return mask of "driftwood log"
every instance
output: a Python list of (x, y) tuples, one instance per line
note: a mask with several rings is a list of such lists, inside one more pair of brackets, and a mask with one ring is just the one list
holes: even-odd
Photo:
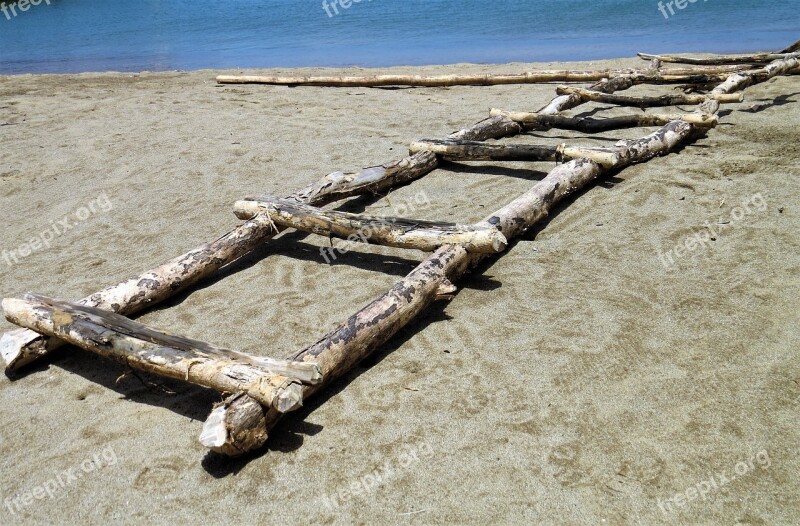
[[(325, 377), (322, 385), (306, 387), (305, 396), (310, 396), (337, 378), (380, 346), (431, 303), (441, 297), (441, 287), (449, 287), (485, 256), (466, 252), (462, 247), (449, 245), (440, 248), (385, 294), (357, 313), (310, 347), (291, 355), (290, 359), (308, 361), (319, 364)], [(586, 185), (604, 172), (603, 166), (588, 160), (575, 160), (556, 168), (529, 192), (486, 219), (487, 223), (495, 226), (510, 240), (546, 215), (553, 205), (566, 194)], [(224, 454), (241, 454), (250, 446), (260, 447), (266, 439), (269, 431), (282, 416), (272, 409), (265, 414), (245, 396), (237, 396), (226, 401), (206, 424), (204, 432), (219, 437), (218, 442), (223, 445), (210, 448)], [(615, 149), (620, 153), (618, 169), (633, 163), (644, 162), (656, 156), (665, 154), (690, 137), (697, 128), (681, 119), (670, 123), (657, 132), (638, 140), (620, 142)], [(763, 79), (760, 75), (743, 77), (736, 74), (715, 90), (715, 94), (731, 93)], [(539, 113), (558, 111), (579, 105), (582, 101), (574, 95), (561, 95)], [(618, 76), (595, 85), (592, 89), (612, 93), (635, 80)], [(788, 59), (772, 63), (765, 69), (767, 78), (798, 67)], [(488, 119), (483, 129), (512, 129), (501, 115)], [(720, 103), (711, 99), (698, 107), (698, 113), (717, 113)], [(258, 420), (254, 428), (239, 424)]]
[[(302, 405), (301, 377), (308, 383), (318, 383), (322, 380), (318, 365), (263, 358), (225, 350), (195, 341), (158, 332), (121, 316), (98, 309), (93, 309), (28, 293), (23, 299), (4, 299), (2, 305), (6, 319), (16, 324), (59, 339), (140, 370), (214, 389), (222, 393), (243, 392), (266, 407), (271, 407), (280, 412), (293, 411)], [(270, 368), (262, 366), (257, 363), (270, 363)], [(290, 373), (290, 378), (278, 373)], [(166, 346), (165, 341), (175, 346)]]
[(320, 235), (393, 247), (415, 249), (430, 252), (445, 244), (455, 244), (463, 246), (468, 252), (483, 253), (500, 253), (507, 247), (507, 240), (496, 229), (485, 226), (465, 225), (392, 217), (380, 217), (325, 210), (270, 196), (258, 196), (235, 202), (234, 211), (239, 219), (249, 220), (262, 214), (266, 215), (278, 225)]
[(629, 96), (614, 94), (609, 94), (598, 91), (565, 86), (559, 86), (556, 91), (560, 95), (570, 95), (575, 94), (580, 96), (582, 100), (615, 105), (641, 108), (674, 106), (681, 105), (699, 105), (712, 98), (722, 103), (735, 103), (742, 102), (744, 98), (742, 93), (730, 94), (691, 95), (679, 94), (671, 94), (659, 96)]
[(657, 59), (665, 63), (679, 63), (693, 65), (728, 65), (749, 64), (766, 63), (787, 58), (790, 52), (782, 53), (765, 53), (749, 55), (715, 55), (701, 58), (682, 55), (657, 55), (642, 53), (637, 54), (642, 58), (648, 60)]
[[(344, 76), (269, 76), (247, 75), (221, 75), (216, 77), (216, 81), (221, 84), (256, 84), (298, 86), (339, 87), (375, 87), (398, 86), (423, 87), (440, 87), (469, 85), (482, 86), (516, 84), (531, 84), (555, 82), (581, 82), (598, 81), (611, 76), (628, 73), (632, 70), (615, 71), (611, 70), (583, 71), (557, 70), (544, 70), (513, 74), (486, 74), (430, 76), (406, 75)], [(729, 71), (725, 69), (711, 68), (700, 69), (681, 69), (667, 70), (652, 81), (658, 83), (695, 83), (700, 77), (709, 81)]]
[(691, 113), (682, 115), (668, 114), (640, 114), (598, 119), (583, 117), (567, 117), (556, 115), (544, 115), (536, 113), (512, 112), (493, 108), (490, 113), (496, 116), (500, 115), (507, 117), (517, 123), (542, 126), (550, 128), (579, 131), (586, 133), (599, 133), (613, 130), (640, 127), (647, 127), (662, 126), (677, 119), (699, 126), (714, 127), (718, 124), (718, 119), (715, 115)]

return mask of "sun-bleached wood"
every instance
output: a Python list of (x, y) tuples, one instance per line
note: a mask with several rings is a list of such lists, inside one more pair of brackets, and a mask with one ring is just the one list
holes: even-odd
[[(2, 305), (6, 319), (16, 324), (59, 339), (136, 369), (217, 390), (222, 393), (243, 392), (265, 406), (284, 412), (295, 410), (302, 405), (302, 390), (297, 376), (301, 376), (309, 383), (319, 383), (322, 379), (319, 368), (316, 364), (290, 362), (285, 360), (266, 359), (216, 347), (200, 342), (160, 332), (113, 313), (28, 293), (22, 299), (8, 298), (3, 300)], [(280, 372), (292, 373), (292, 377), (283, 376)]]
[[(530, 84), (556, 82), (581, 82), (596, 81), (624, 72), (612, 70), (580, 71), (561, 70), (547, 70), (526, 72), (518, 74), (486, 74), (430, 76), (406, 75), (338, 76), (271, 76), (249, 75), (218, 75), (215, 80), (221, 84), (253, 84), (330, 87), (375, 87), (398, 86), (423, 87), (441, 87), (471, 85), (480, 86), (518, 84)], [(670, 83), (695, 82), (697, 76), (713, 76), (726, 71), (715, 69), (696, 70), (685, 69), (678, 71), (665, 70), (663, 74), (651, 79), (655, 83)]]
[(722, 65), (733, 65), (753, 63), (766, 63), (787, 58), (790, 53), (765, 53), (749, 55), (714, 55), (706, 57), (692, 57), (684, 55), (656, 55), (643, 53), (639, 53), (638, 56), (646, 60), (658, 59), (665, 63), (679, 63), (693, 65), (709, 65), (713, 66)]
[(550, 128), (572, 130), (587, 133), (599, 133), (612, 130), (639, 127), (647, 127), (662, 126), (675, 120), (682, 120), (698, 126), (713, 127), (718, 124), (718, 119), (715, 115), (703, 114), (637, 114), (599, 119), (584, 117), (567, 117), (556, 115), (544, 115), (536, 113), (514, 112), (497, 109), (492, 109), (490, 113), (494, 116), (504, 116), (516, 122), (523, 124), (544, 126)]
[(414, 142), (410, 146), (410, 152), (431, 151), (449, 161), (479, 161), (492, 160), (497, 161), (560, 162), (580, 158), (587, 158), (606, 166), (615, 164), (618, 160), (618, 156), (615, 152), (604, 149), (593, 147), (573, 146), (565, 144), (550, 146), (522, 145), (518, 144), (487, 144), (482, 142), (470, 141), (438, 140), (428, 139)]
[(727, 94), (692, 95), (680, 94), (670, 94), (658, 96), (629, 96), (614, 94), (609, 94), (598, 91), (566, 86), (559, 86), (556, 91), (560, 95), (570, 95), (575, 94), (580, 96), (582, 100), (587, 101), (631, 107), (645, 108), (652, 107), (661, 107), (681, 105), (699, 105), (712, 98), (722, 103), (736, 103), (744, 101), (743, 93)]
[(505, 250), (507, 242), (501, 233), (492, 227), (448, 223), (393, 217), (381, 217), (325, 210), (270, 196), (257, 196), (238, 201), (234, 205), (234, 212), (239, 219), (248, 219), (263, 214), (268, 216), (278, 225), (320, 235), (393, 247), (415, 249), (430, 252), (445, 244), (461, 244), (468, 252), (485, 253), (496, 253)]

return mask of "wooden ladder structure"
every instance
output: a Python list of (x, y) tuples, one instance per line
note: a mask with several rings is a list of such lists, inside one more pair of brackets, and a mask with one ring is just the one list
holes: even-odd
[[(648, 69), (612, 72), (587, 89), (561, 86), (555, 99), (537, 113), (492, 110), (490, 117), (440, 140), (422, 140), (412, 143), (409, 157), (353, 173), (335, 172), (284, 199), (272, 196), (253, 196), (234, 203), (235, 214), (246, 222), (213, 241), (149, 271), (76, 302), (61, 301), (34, 294), (2, 300), (6, 318), (23, 328), (3, 334), (0, 350), (10, 374), (67, 342), (133, 368), (211, 388), (227, 397), (213, 408), (199, 439), (209, 449), (232, 457), (261, 447), (276, 422), (369, 355), (436, 301), (450, 299), (457, 290), (454, 283), (484, 258), (505, 251), (509, 242), (548, 215), (557, 203), (602, 176), (670, 152), (717, 125), (720, 104), (742, 101), (744, 88), (800, 69), (800, 55), (797, 44), (780, 53), (742, 57), (720, 56), (702, 60), (671, 56), (643, 56), (652, 62)], [(289, 228), (326, 236), (431, 252), (414, 270), (379, 297), (311, 345), (281, 360), (227, 349), (150, 328), (127, 318), (193, 285)], [(528, 191), (475, 224), (463, 225), (406, 218), (381, 217), (332, 211), (322, 207), (357, 195), (385, 193), (434, 171), (442, 160), (551, 161), (559, 164)], [(625, 128), (659, 126), (658, 131), (634, 140), (623, 140), (610, 147), (589, 147), (569, 143), (535, 145), (486, 142), (537, 129), (563, 129), (594, 133)], [(565, 117), (560, 113), (591, 101), (636, 108), (697, 105), (696, 111), (686, 114), (633, 114), (606, 119)], [(683, 83), (700, 94), (672, 94), (659, 97), (635, 97), (618, 94), (638, 84)], [(310, 79), (316, 85), (385, 85), (386, 79), (367, 77), (336, 84), (329, 78)], [(677, 73), (662, 66), (664, 62), (687, 62), (698, 66)], [(557, 78), (596, 78), (592, 74), (569, 72)], [(302, 85), (298, 78), (282, 79), (283, 84)]]

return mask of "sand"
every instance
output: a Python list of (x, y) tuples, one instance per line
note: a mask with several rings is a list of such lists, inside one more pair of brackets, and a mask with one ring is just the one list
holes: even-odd
[[(195, 524), (250, 523), (475, 524), (498, 523), (797, 523), (800, 519), (800, 372), (798, 314), (800, 291), (800, 83), (787, 76), (750, 89), (744, 103), (725, 107), (723, 123), (706, 138), (676, 154), (628, 169), (581, 194), (505, 254), (462, 282), (458, 296), (403, 331), (374, 358), (279, 425), (261, 453), (235, 462), (208, 455), (196, 439), (217, 393), (126, 373), (125, 368), (69, 347), (16, 380), (0, 379), (0, 523)], [(230, 204), (247, 194), (286, 194), (334, 170), (353, 170), (402, 157), (411, 139), (441, 136), (486, 117), (489, 107), (534, 111), (554, 97), (553, 85), (400, 89), (344, 89), (214, 85), (215, 70), (193, 72), (0, 77), (0, 125), (0, 197), (2, 248), (18, 258), (0, 259), (0, 296), (17, 296), (28, 290), (74, 300), (212, 240), (237, 224)], [(144, 323), (249, 352), (283, 356), (305, 346), (379, 294), (424, 257), (417, 252), (359, 246), (326, 265), (319, 251), (329, 240), (288, 233), (209, 282), (140, 318)], [(380, 200), (358, 200), (347, 209), (452, 221), (476, 221), (532, 186), (552, 164), (452, 164)], [(564, 138), (597, 144), (644, 135), (641, 129), (589, 137), (559, 131), (517, 138), (510, 141), (551, 144)], [(384, 69), (423, 74), (552, 68), (554, 64)], [(697, 234), (703, 243), (670, 260), (666, 253)], [(627, 61), (569, 64), (572, 69), (635, 65)], [(586, 105), (571, 114), (599, 114), (604, 105)], [(642, 87), (633, 92), (655, 94), (663, 89)], [(358, 73), (356, 69), (302, 73)], [(36, 236), (51, 246), (29, 246)]]

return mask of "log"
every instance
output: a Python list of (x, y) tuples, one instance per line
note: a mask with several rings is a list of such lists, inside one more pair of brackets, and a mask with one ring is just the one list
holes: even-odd
[(488, 144), (480, 142), (470, 141), (438, 140), (428, 139), (414, 142), (410, 146), (411, 152), (430, 151), (449, 161), (483, 161), (488, 160), (501, 161), (560, 162), (580, 158), (588, 158), (605, 166), (609, 166), (618, 162), (618, 154), (611, 150), (592, 147), (570, 146), (565, 144), (554, 146), (543, 146), (511, 144)]
[(511, 112), (498, 109), (491, 109), (491, 115), (501, 115), (521, 124), (531, 124), (552, 128), (579, 131), (586, 133), (599, 133), (613, 130), (637, 127), (646, 127), (661, 126), (676, 120), (682, 120), (698, 126), (713, 127), (718, 124), (718, 119), (715, 115), (701, 114), (686, 114), (682, 115), (670, 114), (639, 114), (600, 119), (596, 119), (584, 117), (567, 117), (556, 115), (542, 115), (537, 113)]
[(661, 107), (683, 105), (697, 105), (701, 104), (710, 98), (717, 100), (722, 103), (733, 103), (742, 102), (744, 98), (742, 93), (730, 94), (691, 95), (679, 94), (671, 94), (659, 96), (644, 96), (640, 97), (609, 94), (597, 91), (566, 86), (559, 86), (556, 91), (560, 95), (569, 95), (576, 94), (584, 101), (588, 101), (622, 106), (635, 107), (643, 109), (650, 107)]
[(779, 52), (781, 53), (791, 53), (800, 52), (800, 40), (790, 46)]
[(721, 84), (712, 90), (712, 94), (722, 94), (731, 93), (745, 89), (752, 85), (765, 82), (777, 75), (786, 74), (800, 66), (800, 54), (791, 54), (785, 58), (774, 61), (763, 68), (757, 70), (735, 73), (731, 75)]
[[(221, 237), (142, 274), (106, 288), (80, 300), (79, 304), (95, 307), (128, 316), (145, 310), (210, 276), (224, 266), (251, 252), (276, 234), (272, 223), (266, 218), (254, 218), (228, 232)], [(439, 159), (429, 151), (381, 166), (368, 168), (357, 174), (334, 173), (292, 195), (292, 199), (319, 206), (348, 197), (379, 192), (423, 176), (436, 168)], [(6, 332), (0, 339), (0, 354), (6, 364), (6, 372), (11, 373), (47, 355), (63, 343), (24, 328)]]
[(483, 253), (496, 253), (504, 251), (508, 242), (495, 228), (392, 217), (381, 217), (324, 210), (271, 196), (247, 197), (235, 203), (234, 210), (238, 218), (247, 220), (262, 214), (267, 215), (278, 225), (324, 236), (400, 248), (407, 248), (431, 252), (446, 244), (462, 245), (468, 252)]
[[(23, 299), (8, 298), (3, 300), (2, 305), (6, 319), (13, 323), (59, 339), (136, 369), (217, 390), (222, 393), (242, 392), (266, 407), (270, 407), (282, 413), (298, 409), (302, 404), (302, 388), (297, 379), (275, 374), (269, 369), (252, 364), (259, 361), (259, 357), (252, 356), (244, 361), (242, 352), (227, 356), (214, 347), (211, 353), (208, 345), (171, 347), (150, 341), (155, 331), (115, 314), (98, 309), (86, 310), (86, 307), (27, 293)], [(314, 371), (314, 383), (321, 381), (318, 365), (300, 364), (272, 359), (273, 363), (283, 363), (280, 369), (305, 375)], [(168, 334), (167, 341), (176, 338)], [(188, 344), (191, 340), (183, 339), (183, 343)]]
[(267, 439), (267, 430), (266, 413), (263, 407), (251, 397), (243, 393), (237, 393), (216, 404), (208, 418), (205, 422), (199, 438), (202, 445), (221, 454), (232, 457), (238, 456), (257, 449), (264, 445)]
[(393, 86), (436, 87), (466, 85), (478, 85), (482, 86), (555, 82), (579, 82), (599, 80), (612, 74), (612, 70), (584, 71), (554, 70), (544, 70), (512, 74), (442, 75), (438, 76), (403, 75), (340, 76), (294, 76), (220, 75), (215, 78), (219, 84), (262, 84), (296, 86), (351, 87), (378, 87)]
[(787, 58), (788, 52), (786, 53), (765, 53), (749, 55), (715, 55), (700, 58), (681, 55), (657, 55), (642, 53), (638, 53), (638, 56), (646, 60), (650, 60), (657, 59), (665, 63), (678, 63), (694, 65), (710, 65), (714, 66), (723, 65), (731, 65), (761, 63), (766, 63)]
[[(577, 82), (598, 81), (613, 75), (626, 73), (631, 70), (618, 71), (608, 70), (586, 71), (573, 71), (565, 70), (547, 71), (543, 70), (514, 74), (486, 74), (430, 76), (406, 75), (338, 76), (270, 76), (248, 75), (218, 75), (215, 80), (221, 84), (258, 84), (292, 86), (343, 87), (385, 87), (389, 86), (434, 87), (461, 86), (466, 85), (483, 86), (517, 84), (532, 84), (554, 82)], [(710, 77), (727, 71), (717, 69), (696, 71), (687, 69), (680, 71), (668, 71), (664, 74), (653, 78), (653, 83), (667, 83), (696, 82), (691, 79), (699, 76)]]

